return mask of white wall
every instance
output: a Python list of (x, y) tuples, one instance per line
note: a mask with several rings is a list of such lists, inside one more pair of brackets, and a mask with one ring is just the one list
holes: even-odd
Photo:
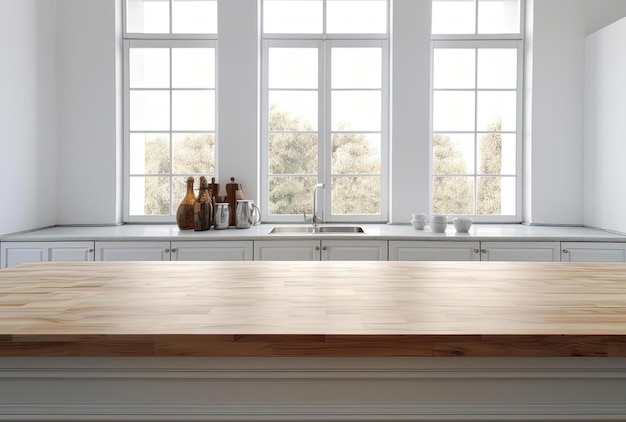
[(390, 223), (408, 223), (412, 213), (429, 213), (430, 179), (430, 132), (430, 29), (431, 1), (394, 0), (393, 7), (392, 63), (391, 148), (391, 186)]
[[(119, 29), (119, 0), (1, 0), (3, 12), (0, 16), (0, 38), (7, 51), (12, 51), (12, 66), (1, 67), (0, 130), (1, 153), (0, 158), (0, 235), (55, 224), (115, 224), (121, 222), (120, 188), (119, 49), (115, 34)], [(626, 0), (527, 0), (532, 13), (533, 32), (529, 36), (528, 51), (534, 55), (526, 62), (529, 72), (526, 101), (527, 119), (525, 126), (525, 220), (534, 224), (583, 224), (583, 144), (584, 50), (585, 36), (626, 15)], [(391, 162), (392, 195), (390, 220), (395, 223), (406, 223), (411, 212), (428, 211), (429, 108), (429, 1), (394, 0), (392, 135)], [(257, 197), (258, 137), (256, 12), (241, 14), (242, 4), (253, 5), (257, 0), (224, 1), (220, 8), (220, 17), (230, 17), (231, 25), (222, 25), (218, 69), (221, 80), (218, 123), (221, 144), (218, 150), (220, 184), (225, 184), (232, 175), (242, 183), (247, 197)], [(6, 205), (18, 198), (19, 205)]]
[(18, 1), (0, 0), (0, 50), (2, 54), (2, 64), (0, 68), (0, 234), (17, 232), (33, 228), (54, 225), (57, 219), (56, 210), (56, 174), (57, 162), (55, 152), (57, 142), (54, 117), (55, 97), (55, 1), (22, 0)]
[(583, 223), (583, 201), (584, 69), (585, 36), (590, 33), (626, 15), (626, 0), (528, 0), (532, 13), (532, 32), (529, 36), (528, 47), (532, 52), (532, 60), (527, 61), (527, 74), (531, 75), (527, 80), (525, 103), (527, 121), (525, 127), (525, 192), (524, 221), (534, 224), (570, 224), (579, 225)]
[(57, 81), (58, 103), (57, 113), (58, 131), (58, 224), (114, 224), (121, 221), (121, 202), (118, 193), (119, 172), (122, 165), (118, 163), (120, 140), (118, 109), (119, 83), (121, 76), (118, 71), (118, 62), (121, 44), (116, 38), (120, 17), (118, 0), (57, 0)]
[(218, 96), (218, 124), (219, 138), (217, 148), (217, 169), (218, 181), (221, 185), (221, 195), (226, 195), (226, 185), (232, 176), (241, 184), (246, 198), (258, 200), (258, 177), (259, 167), (258, 152), (259, 114), (258, 110), (259, 46), (258, 17), (256, 9), (257, 0), (221, 1), (218, 10), (220, 22), (233, 22), (233, 25), (221, 25), (219, 29), (218, 64), (218, 77), (220, 81)]
[(626, 41), (626, 19), (623, 19), (587, 37), (586, 63), (585, 128), (585, 160), (584, 221), (585, 225), (626, 233), (626, 196), (624, 186), (626, 179), (626, 52), (624, 48)]

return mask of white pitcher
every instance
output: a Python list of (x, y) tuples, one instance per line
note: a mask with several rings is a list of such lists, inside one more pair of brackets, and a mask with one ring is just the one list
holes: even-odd
[(252, 200), (237, 200), (235, 221), (236, 219), (236, 228), (242, 228), (240, 229), (250, 228), (251, 226), (260, 224), (261, 214), (260, 209), (256, 206)]

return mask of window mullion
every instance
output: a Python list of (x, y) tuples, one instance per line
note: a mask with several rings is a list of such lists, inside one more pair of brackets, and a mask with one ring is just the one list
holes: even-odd
[[(174, 185), (173, 178), (173, 165), (174, 161), (173, 156), (173, 92), (173, 56), (172, 52), (173, 48), (171, 47), (167, 50), (169, 50), (169, 92), (170, 102), (169, 106), (170, 110), (169, 117), (169, 136), (170, 172), (169, 178), (170, 208), (170, 213), (174, 215), (174, 207), (179, 204), (174, 204), (173, 189)], [(170, 2), (170, 26), (171, 24), (171, 0)]]
[(474, 176), (473, 174), (474, 182), (474, 193), (473, 214), (476, 215), (478, 211), (478, 186), (479, 182), (478, 177), (478, 169), (479, 165), (478, 160), (478, 96), (478, 79), (479, 65), (478, 61), (479, 57), (478, 52), (479, 48), (475, 48), (474, 51), (475, 58), (474, 63), (475, 68), (474, 73), (475, 104), (474, 105)]
[(331, 154), (332, 148), (331, 144), (332, 134), (331, 115), (332, 117), (332, 105), (331, 54), (333, 45), (332, 41), (320, 41), (320, 51), (322, 54), (320, 69), (320, 90), (322, 98), (320, 112), (320, 123), (319, 162), (318, 173), (319, 171), (318, 181), (325, 184), (325, 188), (323, 191), (323, 207), (326, 220), (332, 219), (332, 195)]

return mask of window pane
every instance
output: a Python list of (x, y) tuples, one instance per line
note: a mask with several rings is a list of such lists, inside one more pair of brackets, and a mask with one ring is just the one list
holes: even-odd
[(136, 177), (130, 176), (129, 215), (170, 215), (170, 192), (169, 177)]
[(512, 91), (506, 92), (479, 92), (478, 97), (477, 122), (478, 130), (493, 131), (516, 131), (516, 92)]
[(263, 0), (263, 32), (269, 33), (321, 34), (323, 30), (323, 4), (322, 0)]
[(317, 174), (318, 150), (318, 138), (316, 134), (305, 134), (299, 133), (279, 134), (275, 133), (269, 135), (269, 174), (306, 174), (313, 175)]
[(169, 91), (130, 91), (130, 131), (158, 131), (169, 130), (169, 110), (170, 102)]
[(169, 66), (169, 48), (130, 48), (129, 54), (130, 88), (168, 88), (170, 83)]
[(169, 33), (169, 1), (165, 0), (127, 0), (127, 32), (132, 33)]
[(318, 86), (318, 48), (269, 48), (269, 88), (279, 88), (286, 89), (290, 88), (311, 89), (316, 89)]
[[(172, 177), (172, 195), (173, 213), (176, 213), (178, 205), (181, 203), (186, 194), (186, 183), (188, 176), (181, 176), (177, 177)], [(195, 178), (194, 189), (197, 191), (199, 187), (199, 178)]]
[(186, 133), (184, 134), (175, 134), (172, 136), (173, 140), (173, 174), (211, 174), (215, 173), (215, 144), (214, 135), (209, 133)]
[(332, 177), (332, 207), (331, 211), (333, 215), (379, 215), (381, 212), (381, 178), (377, 176), (363, 176), (361, 177)]
[(304, 213), (311, 214), (313, 209), (312, 196), (313, 189), (317, 181), (317, 176), (312, 177), (269, 177), (269, 214), (290, 214), (303, 215)]
[(437, 91), (433, 93), (433, 131), (473, 131), (475, 126), (475, 96), (474, 92), (457, 92)]
[(517, 86), (517, 49), (478, 49), (478, 88), (489, 89), (515, 89)]
[(515, 177), (478, 177), (478, 189), (477, 214), (484, 215), (515, 215)]
[(156, 134), (132, 133), (130, 136), (130, 152), (129, 156), (130, 162), (130, 174), (169, 174), (171, 170), (170, 165), (170, 155), (169, 134)]
[(432, 5), (432, 34), (474, 34), (476, 30), (475, 27), (475, 7), (474, 0), (433, 0)]
[(350, 134), (333, 134), (331, 146), (332, 150), (331, 160), (332, 174), (381, 174), (381, 136), (378, 134), (362, 134), (352, 133)]
[(433, 88), (438, 89), (467, 89), (475, 88), (475, 54), (476, 50), (474, 48), (458, 49), (436, 48), (434, 52)]
[(519, 0), (478, 0), (478, 34), (494, 34), (499, 33), (503, 34), (520, 33), (520, 4)]
[(469, 177), (441, 176), (433, 178), (433, 213), (438, 214), (474, 214), (473, 206), (474, 202), (474, 177)]
[(381, 130), (381, 95), (380, 91), (332, 91), (331, 118), (331, 124), (332, 130), (371, 131), (377, 131)]
[(352, 0), (348, 1), (342, 0), (327, 0), (327, 33), (387, 33), (387, 9), (385, 0), (370, 0), (362, 1)]
[(478, 150), (478, 158), (479, 166), (477, 170), (479, 174), (510, 175), (516, 175), (516, 135), (512, 134), (492, 133), (481, 135)]
[(474, 134), (448, 134), (438, 133), (433, 135), (433, 174), (439, 175), (450, 174), (474, 174)]
[(172, 86), (175, 88), (215, 88), (215, 49), (211, 48), (174, 48), (172, 51)]
[(201, 33), (217, 33), (217, 0), (173, 0), (172, 7), (172, 33), (179, 33), (196, 34)]
[(382, 84), (382, 50), (379, 48), (333, 48), (331, 55), (331, 78), (332, 88), (381, 88)]
[(172, 122), (173, 130), (188, 130), (211, 131), (215, 130), (215, 91), (172, 91)]
[(316, 131), (318, 124), (317, 91), (269, 91), (270, 118), (269, 127), (270, 131), (291, 130)]

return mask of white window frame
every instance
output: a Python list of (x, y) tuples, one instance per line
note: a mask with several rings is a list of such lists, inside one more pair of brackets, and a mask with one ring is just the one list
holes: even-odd
[[(390, 54), (389, 50), (390, 18), (390, 0), (387, 2), (388, 34), (262, 34), (261, 69), (261, 102), (260, 185), (261, 203), (267, 205), (262, 207), (262, 221), (267, 222), (304, 222), (304, 215), (269, 215), (269, 164), (268, 160), (269, 118), (269, 105), (268, 56), (269, 48), (278, 47), (317, 47), (319, 54), (318, 67), (318, 90), (319, 94), (318, 109), (318, 183), (325, 183), (325, 188), (320, 202), (326, 222), (347, 222), (376, 223), (387, 222), (389, 217), (390, 180), (389, 175), (390, 125)], [(377, 215), (332, 215), (331, 210), (331, 148), (332, 132), (330, 124), (331, 120), (331, 85), (330, 81), (331, 69), (330, 56), (333, 47), (376, 47), (382, 49), (381, 121), (381, 212)], [(311, 202), (313, 202), (313, 192), (311, 192)]]
[[(170, 214), (156, 215), (130, 215), (130, 78), (130, 66), (129, 53), (131, 48), (169, 48), (202, 47), (215, 49), (215, 113), (216, 113), (214, 134), (216, 157), (214, 174), (201, 174), (210, 178), (217, 177), (218, 171), (217, 153), (218, 145), (218, 129), (217, 108), (219, 103), (218, 53), (218, 34), (214, 33), (200, 34), (188, 34), (172, 33), (172, 0), (164, 0), (169, 2), (169, 33), (136, 33), (127, 31), (127, 9), (128, 0), (124, 0), (122, 9), (123, 33), (123, 135), (124, 142), (123, 155), (123, 221), (130, 223), (176, 223), (176, 211), (179, 203), (183, 198), (172, 198), (172, 177), (183, 177), (188, 175), (176, 175), (172, 173), (161, 175), (170, 179)], [(160, 133), (170, 133), (170, 162), (173, 158), (172, 152), (173, 146), (172, 135), (176, 133), (182, 133), (186, 131), (176, 131), (172, 129), (171, 121), (172, 117), (171, 109), (172, 105), (171, 98), (172, 89), (171, 84), (169, 88), (162, 88), (170, 91), (170, 120), (169, 131), (154, 131)], [(172, 76), (171, 69), (172, 63), (170, 58), (170, 81)], [(201, 175), (193, 175), (196, 179)], [(142, 133), (148, 133), (151, 131), (142, 131)]]
[[(491, 215), (473, 214), (469, 215), (475, 222), (481, 223), (518, 223), (522, 221), (523, 199), (523, 133), (524, 111), (523, 107), (524, 101), (524, 56), (525, 0), (520, 0), (520, 33), (506, 34), (453, 34), (449, 35), (439, 34), (431, 34), (431, 51), (430, 62), (431, 66), (430, 95), (430, 133), (429, 152), (430, 156), (429, 185), (429, 210), (433, 213), (433, 181), (435, 176), (433, 172), (433, 95), (436, 90), (434, 86), (434, 48), (517, 48), (517, 87), (516, 106), (517, 110), (516, 121), (516, 170), (515, 215)], [(477, 137), (484, 131), (476, 130), (475, 124), (475, 130), (461, 133), (471, 133), (475, 135), (474, 150), (474, 157), (477, 158)], [(478, 183), (474, 183), (474, 209), (476, 208)], [(491, 175), (481, 175), (474, 170), (473, 179)], [(467, 217), (467, 215), (448, 214), (449, 219), (462, 216)], [(476, 18), (475, 28), (478, 29), (478, 19)], [(475, 86), (473, 90), (478, 93), (479, 89)], [(475, 1), (476, 14), (478, 6)], [(475, 102), (475, 111), (477, 106)]]

